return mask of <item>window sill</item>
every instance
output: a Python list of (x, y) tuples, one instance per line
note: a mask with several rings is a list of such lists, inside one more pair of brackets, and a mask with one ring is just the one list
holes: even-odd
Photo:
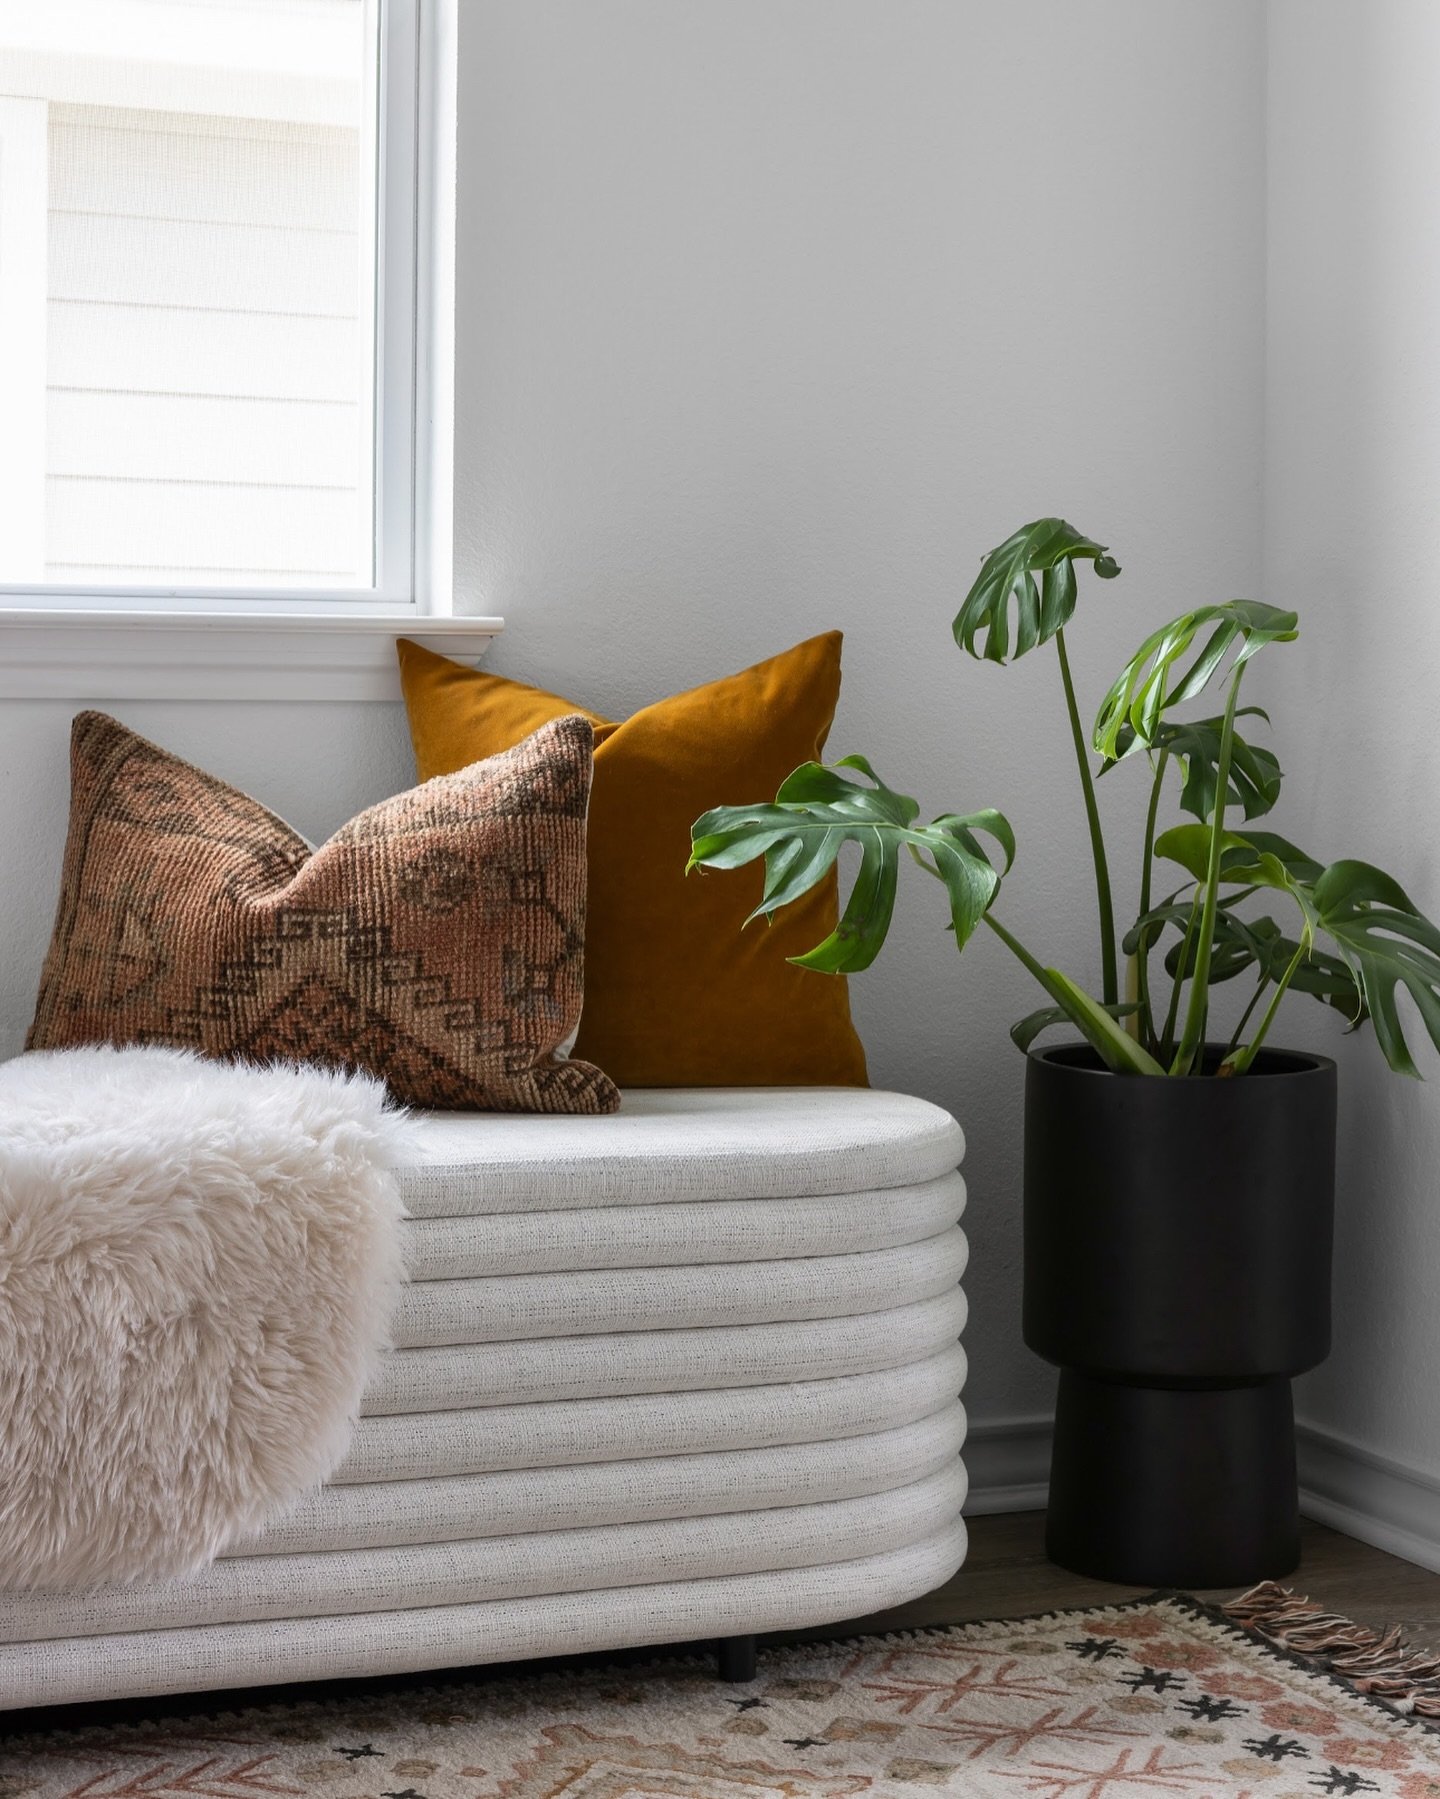
[(0, 608), (0, 699), (272, 701), (396, 701), (400, 696), (394, 644), (403, 635), (461, 661), (477, 661), (503, 627), (502, 619), (403, 614), (251, 613), (151, 611), (74, 611)]

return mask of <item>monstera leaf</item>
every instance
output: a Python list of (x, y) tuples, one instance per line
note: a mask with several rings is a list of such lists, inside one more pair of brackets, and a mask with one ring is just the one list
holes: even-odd
[[(1266, 927), (1273, 933), (1279, 930), (1270, 920), (1253, 921), (1241, 918), (1231, 908), (1254, 891), (1253, 886), (1227, 898), (1217, 907), (1213, 929), (1212, 953), (1208, 976), (1212, 985), (1232, 979), (1253, 965), (1268, 966), (1271, 952)], [(1194, 975), (1199, 944), (1191, 923), (1195, 918), (1195, 906), (1189, 901), (1179, 902), (1172, 899), (1140, 916), (1122, 941), (1126, 955), (1137, 955), (1143, 941), (1153, 942), (1158, 933), (1156, 927), (1172, 926), (1180, 935), (1180, 940), (1172, 943), (1165, 956), (1164, 967), (1173, 980), (1180, 976), (1183, 958), (1185, 979)]]
[[(944, 815), (927, 825), (917, 825), (918, 803), (886, 786), (863, 756), (849, 756), (833, 767), (808, 762), (786, 779), (773, 803), (715, 808), (694, 823), (689, 868), (733, 869), (764, 856), (765, 876), (762, 898), (751, 917), (768, 917), (809, 890), (831, 870), (844, 843), (854, 843), (860, 850), (860, 867), (837, 929), (813, 950), (790, 959), (804, 967), (832, 973), (854, 973), (871, 966), (883, 943), (892, 917), (900, 856), (906, 850), (945, 885), (958, 947), (966, 943), (986, 913), (1014, 856), (1014, 837), (1008, 822), (996, 811)], [(998, 872), (981, 844), (981, 834), (993, 839), (1004, 857)], [(844, 777), (841, 769), (856, 769), (871, 783), (868, 787)]]
[[(1243, 920), (1223, 911), (1217, 914), (1216, 940), (1209, 976), (1212, 985), (1238, 976), (1252, 967), (1270, 981), (1280, 981), (1302, 945), (1284, 934), (1279, 924), (1269, 916)], [(1307, 993), (1340, 1012), (1351, 1029), (1358, 1028), (1370, 1015), (1363, 995), (1345, 960), (1310, 943), (1288, 983), (1295, 991)], [(1183, 943), (1175, 943), (1166, 954), (1165, 967), (1172, 978), (1179, 973)], [(1193, 943), (1186, 967), (1187, 978), (1193, 971), (1195, 957)]]
[[(1321, 876), (1322, 865), (1280, 834), (1266, 831), (1248, 831), (1243, 835), (1228, 830), (1221, 835), (1220, 879), (1224, 883), (1251, 887), (1266, 886), (1290, 892), (1293, 881), (1313, 883)], [(1210, 826), (1188, 823), (1163, 832), (1154, 843), (1155, 856), (1178, 863), (1197, 881), (1205, 880), (1212, 833)]]
[[(1312, 943), (1300, 965), (1291, 976), (1290, 987), (1319, 999), (1342, 1014), (1351, 1030), (1359, 1028), (1370, 1016), (1362, 993), (1344, 960)], [(1249, 922), (1250, 934), (1259, 947), (1258, 964), (1270, 980), (1279, 982), (1300, 948), (1299, 942), (1285, 936), (1277, 923), (1268, 916)]]
[[(953, 623), (954, 640), (971, 655), (1003, 664), (1011, 653), (1017, 659), (1055, 635), (1068, 622), (1076, 604), (1075, 560), (1090, 560), (1100, 578), (1112, 578), (1121, 571), (1104, 546), (1089, 540), (1060, 518), (1043, 518), (1023, 527), (986, 557), (980, 572)], [(1013, 653), (1011, 649), (1010, 606), (1013, 599), (1016, 612)], [(983, 649), (976, 646), (983, 632)]]
[[(1150, 747), (1155, 752), (1167, 751), (1183, 765), (1181, 807), (1202, 821), (1208, 819), (1214, 811), (1224, 720), (1219, 716), (1190, 722), (1162, 721), (1154, 730)], [(1240, 805), (1247, 821), (1269, 812), (1278, 800), (1283, 776), (1277, 758), (1267, 749), (1253, 746), (1236, 732), (1232, 734), (1231, 757), (1226, 799), (1227, 806)], [(1136, 733), (1127, 721), (1116, 734), (1116, 757), (1104, 765), (1101, 772), (1105, 774), (1136, 747)], [(1238, 708), (1235, 717), (1256, 716), (1269, 723), (1268, 714), (1260, 707)]]
[[(793, 772), (770, 803), (715, 808), (694, 823), (688, 868), (731, 869), (764, 858), (763, 898), (750, 917), (768, 917), (815, 886), (830, 871), (845, 843), (860, 848), (860, 868), (836, 930), (813, 950), (790, 960), (821, 972), (850, 974), (870, 967), (883, 944), (893, 912), (899, 863), (903, 850), (945, 886), (957, 946), (962, 949), (986, 915), (1014, 856), (1014, 836), (1004, 816), (992, 810), (946, 815), (920, 826), (916, 801), (885, 786), (864, 756), (849, 756), (833, 767), (810, 762)], [(993, 916), (989, 923), (1109, 1066), (1122, 1073), (1162, 1074), (1162, 1068), (1116, 1024), (1113, 1014), (1057, 969), (1043, 967)], [(992, 839), (1004, 859), (998, 869), (981, 840)], [(854, 782), (839, 771), (857, 770), (871, 785)]]
[[(1401, 1026), (1396, 996), (1401, 985), (1409, 992), (1430, 1039), (1440, 1049), (1440, 929), (1420, 912), (1397, 881), (1371, 864), (1349, 858), (1323, 867), (1277, 834), (1257, 832), (1244, 837), (1226, 832), (1223, 837), (1221, 878), (1229, 883), (1288, 892), (1298, 905), (1303, 923), (1299, 942), (1288, 947), (1306, 952), (1290, 983), (1341, 1009), (1357, 1025), (1368, 1014), (1374, 1025), (1377, 1041), (1392, 1070), (1419, 1077)], [(1156, 840), (1156, 852), (1194, 870), (1200, 840), (1208, 844), (1209, 832), (1200, 826), (1181, 826)], [(1335, 944), (1336, 956), (1315, 950), (1315, 937), (1322, 933)]]
[[(1238, 976), (1251, 966), (1269, 966), (1269, 947), (1264, 933), (1257, 934), (1252, 923), (1223, 908), (1217, 909), (1209, 977), (1212, 985), (1222, 983)], [(1183, 938), (1172, 945), (1165, 957), (1164, 968), (1173, 979), (1180, 975), (1183, 955), (1184, 961), (1184, 979), (1193, 976), (1199, 945), (1191, 938), (1188, 942)]]
[[(1252, 601), (1236, 600), (1192, 610), (1149, 636), (1123, 669), (1102, 702), (1093, 731), (1093, 746), (1110, 763), (1141, 749), (1155, 748), (1158, 729), (1170, 709), (1195, 697), (1208, 685), (1233, 645), (1239, 645), (1232, 667), (1238, 670), (1267, 643), (1293, 641), (1298, 635), (1296, 614)], [(1197, 636), (1208, 627), (1213, 627), (1191, 665), (1181, 674), (1175, 666), (1187, 656)]]
[(1341, 860), (1327, 866), (1313, 884), (1297, 883), (1297, 891), (1309, 925), (1330, 937), (1358, 986), (1374, 1024), (1378, 1044), (1392, 1070), (1419, 1078), (1401, 1027), (1396, 1000), (1397, 988), (1405, 986), (1432, 1041), (1440, 1049), (1440, 929), (1419, 912), (1398, 882), (1378, 868), (1359, 860)]

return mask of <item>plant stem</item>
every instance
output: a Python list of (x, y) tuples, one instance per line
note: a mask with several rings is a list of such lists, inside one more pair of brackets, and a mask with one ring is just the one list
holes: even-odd
[(1060, 971), (1046, 968), (988, 911), (984, 915), (987, 924), (1024, 965), (1089, 1044), (1106, 1067), (1119, 1074), (1161, 1077), (1166, 1072), (1146, 1050), (1120, 1030), (1110, 1013)]
[(1269, 973), (1262, 972), (1256, 987), (1239, 1020), (1227, 1046), (1225, 1059), (1228, 1061), (1233, 1055), (1257, 1003), (1261, 997), (1270, 981)]
[(1197, 922), (1200, 900), (1200, 891), (1198, 885), (1192, 900), (1190, 917), (1181, 946), (1180, 956), (1173, 985), (1164, 1028), (1159, 1047), (1159, 1054), (1162, 1061), (1171, 1057), (1180, 997), (1189, 963), (1191, 946)]
[(984, 921), (1006, 945), (1049, 994), (1051, 989), (1044, 966), (988, 910), (984, 915)]
[(1218, 896), (1226, 804), (1234, 739), (1234, 724), (1238, 695), (1245, 665), (1241, 661), (1232, 673), (1222, 727), (1216, 775), (1216, 793), (1193, 978), (1183, 1033), (1171, 1072), (1177, 1075), (1189, 1075), (1201, 1050), (1209, 1002), (1209, 976)]
[[(1139, 909), (1142, 916), (1151, 910), (1153, 847), (1159, 802), (1170, 751), (1164, 747), (1158, 757), (1147, 816), (1142, 856)], [(1136, 1016), (1137, 1027), (1142, 1041), (1153, 1050), (1155, 1043), (1154, 1023), (1148, 981), (1148, 959), (1151, 943), (1150, 927), (1145, 927), (1142, 931), (1136, 954), (1136, 995), (1140, 1009)]]
[(1153, 844), (1163, 778), (1170, 754), (1169, 747), (1161, 748), (1156, 766), (1145, 830), (1140, 887), (1140, 910), (1142, 914), (1148, 912), (1151, 906)]
[(1246, 1047), (1233, 1056), (1227, 1056), (1225, 1066), (1237, 1074), (1248, 1070), (1269, 1031), (1285, 993), (1306, 952), (1304, 941), (1298, 946), (1275, 990), (1253, 1038)]
[(1138, 1042), (1148, 1048), (1147, 1035), (1142, 1018), (1141, 965), (1138, 952), (1127, 957), (1125, 1000), (1133, 1009), (1121, 1020), (1122, 1028)]
[(1108, 866), (1086, 741), (1078, 710), (1065, 642), (1064, 628), (1055, 633), (1055, 639), (1076, 756), (1080, 774), (1095, 873), (1101, 943), (1103, 996), (1106, 1004), (1116, 1004), (1119, 997), (1113, 907)]

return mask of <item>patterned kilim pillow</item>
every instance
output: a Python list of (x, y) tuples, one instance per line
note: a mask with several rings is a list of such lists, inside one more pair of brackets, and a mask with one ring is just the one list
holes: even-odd
[(582, 1003), (587, 811), (594, 733), (582, 717), (557, 719), (508, 751), (385, 801), (359, 815), (317, 850), (250, 797), (149, 743), (103, 713), (77, 716), (72, 731), (72, 805), (58, 913), (27, 1048), (44, 1050), (97, 1042), (168, 1044), (219, 1058), (302, 1061), (361, 1068), (382, 1077), (403, 1103), (450, 1108), (606, 1114), (620, 1103), (616, 1086), (594, 1065), (566, 1059)]

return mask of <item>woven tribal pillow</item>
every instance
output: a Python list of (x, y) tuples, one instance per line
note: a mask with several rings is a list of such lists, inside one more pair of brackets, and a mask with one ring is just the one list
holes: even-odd
[(255, 800), (141, 738), (103, 713), (77, 716), (72, 731), (72, 804), (58, 913), (27, 1048), (48, 1049), (100, 1042), (165, 1044), (247, 1061), (290, 1060), (360, 1068), (382, 1077), (400, 1101), (429, 1107), (595, 1114), (615, 1110), (619, 1091), (597, 1067), (565, 1057), (581, 1012), (588, 802), (594, 733), (586, 719), (568, 716), (545, 726), (508, 751), (367, 809), (316, 850)]

